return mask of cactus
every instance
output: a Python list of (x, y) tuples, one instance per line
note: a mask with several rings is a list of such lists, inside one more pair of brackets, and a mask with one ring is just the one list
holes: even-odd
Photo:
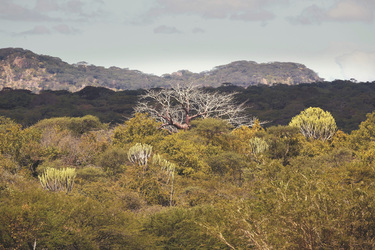
[(290, 121), (289, 126), (296, 127), (300, 129), (300, 131), (306, 138), (315, 140), (318, 139), (324, 142), (324, 141), (332, 139), (337, 130), (337, 126), (335, 121), (332, 115), (327, 111), (322, 110), (321, 108), (315, 107), (310, 107), (301, 112), (300, 114), (292, 118), (291, 123)]
[(173, 183), (174, 177), (174, 172), (176, 167), (175, 164), (172, 163), (162, 157), (158, 154), (157, 154), (153, 156), (152, 163), (160, 167), (162, 171), (165, 171), (167, 178), (166, 183), (168, 184), (171, 180)]
[(268, 145), (266, 141), (258, 137), (253, 137), (255, 138), (251, 138), (249, 142), (251, 150), (251, 152), (253, 155), (257, 155), (262, 153), (268, 150)]
[(166, 184), (171, 184), (170, 197), (170, 205), (171, 207), (173, 203), (174, 183), (174, 174), (176, 166), (172, 163), (162, 157), (158, 154), (157, 154), (153, 156), (152, 161), (153, 164), (160, 167), (163, 172), (164, 170), (167, 177), (166, 182)]
[(76, 172), (74, 168), (66, 168), (59, 170), (60, 169), (48, 168), (39, 176), (38, 177), (43, 188), (47, 190), (54, 191), (64, 191), (67, 193), (71, 192), (73, 188), (74, 184), (74, 180), (76, 176)]
[(152, 146), (145, 144), (137, 143), (137, 144), (130, 148), (128, 152), (128, 160), (135, 164), (138, 164), (138, 166), (142, 167), (143, 171), (143, 178), (147, 169), (148, 159), (151, 155), (152, 151)]

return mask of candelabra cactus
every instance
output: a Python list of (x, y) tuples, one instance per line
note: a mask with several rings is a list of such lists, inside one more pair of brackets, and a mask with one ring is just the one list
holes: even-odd
[(130, 148), (128, 152), (128, 160), (135, 164), (138, 164), (138, 166), (142, 167), (143, 171), (143, 177), (148, 167), (148, 160), (151, 155), (152, 151), (152, 146), (145, 144), (137, 143), (137, 144)]
[(76, 172), (74, 168), (54, 169), (56, 168), (47, 168), (39, 177), (40, 182), (42, 186), (44, 189), (56, 192), (59, 191), (64, 191), (67, 193), (71, 192), (73, 188), (74, 184), (74, 180), (76, 176)]
[(153, 164), (160, 167), (162, 171), (164, 171), (166, 175), (166, 184), (169, 184), (169, 182), (171, 187), (170, 194), (170, 205), (171, 207), (173, 203), (174, 183), (174, 175), (176, 166), (172, 163), (162, 157), (158, 154), (154, 155), (152, 160)]

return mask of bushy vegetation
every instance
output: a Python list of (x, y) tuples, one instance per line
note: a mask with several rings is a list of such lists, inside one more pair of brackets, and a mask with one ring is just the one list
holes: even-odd
[[(252, 127), (234, 128), (224, 121), (213, 118), (194, 120), (189, 130), (171, 133), (159, 129), (161, 124), (145, 114), (137, 114), (122, 124), (110, 126), (102, 123), (95, 117), (62, 117), (42, 120), (32, 126), (24, 127), (9, 118), (0, 117), (0, 248), (11, 249), (160, 249), (375, 249), (375, 112), (368, 114), (357, 130), (348, 133), (338, 130), (329, 138), (322, 140), (318, 137), (305, 137), (297, 127), (286, 125), (271, 126), (263, 128), (257, 120)], [(74, 180), (74, 186), (54, 190), (46, 187), (43, 178), (58, 179), (68, 168)], [(316, 126), (323, 122), (316, 119)]]

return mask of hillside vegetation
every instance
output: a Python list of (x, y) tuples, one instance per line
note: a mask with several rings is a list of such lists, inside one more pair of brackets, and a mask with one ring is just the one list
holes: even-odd
[[(233, 249), (373, 249), (375, 245), (375, 153), (374, 148), (375, 132), (375, 113), (370, 113), (357, 129), (348, 134), (336, 129), (334, 118), (330, 113), (316, 107), (300, 112), (295, 120), (305, 120), (317, 137), (304, 137), (297, 122), (282, 126), (273, 126), (263, 129), (257, 121), (253, 127), (241, 127), (235, 129), (223, 120), (209, 118), (192, 122), (191, 129), (172, 134), (159, 129), (160, 124), (144, 114), (137, 114), (122, 124), (111, 126), (102, 123), (94, 116), (49, 118), (42, 120), (27, 128), (5, 117), (0, 117), (0, 248), (9, 249)], [(322, 138), (328, 121), (331, 136)], [(324, 119), (319, 118), (319, 114), (324, 114)]]
[(180, 84), (193, 82), (200, 85), (217, 87), (224, 83), (231, 83), (237, 85), (246, 87), (250, 85), (261, 84), (271, 85), (277, 83), (282, 83), (292, 85), (302, 83), (309, 83), (323, 80), (316, 73), (301, 64), (293, 63), (285, 63), (279, 62), (259, 64), (247, 61), (240, 61), (216, 67), (212, 70), (199, 73), (193, 73), (187, 70), (183, 70), (170, 74), (166, 74), (160, 77), (155, 75), (143, 73), (137, 70), (123, 69), (116, 67), (107, 68), (91, 65), (85, 62), (81, 62), (72, 65), (64, 62), (59, 58), (43, 55), (39, 55), (27, 50), (19, 48), (7, 48), (5, 49), (0, 49), (0, 87), (9, 87), (15, 89), (24, 89), (36, 92), (44, 90), (67, 90), (71, 92), (75, 92), (87, 86), (93, 86), (104, 87), (116, 90), (130, 90), (151, 88), (158, 87), (166, 87), (172, 84), (180, 83)]

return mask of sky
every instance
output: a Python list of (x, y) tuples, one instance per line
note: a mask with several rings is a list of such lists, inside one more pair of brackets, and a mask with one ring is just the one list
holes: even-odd
[(254, 61), (260, 63), (275, 62), (294, 62), (304, 64), (328, 81), (353, 78), (359, 81), (375, 81), (375, 0), (0, 0), (0, 48), (17, 47), (27, 49), (39, 54), (54, 56), (72, 64), (83, 61), (94, 65), (108, 67), (113, 66), (138, 70), (151, 74), (160, 75), (185, 69), (194, 72), (200, 72), (210, 70), (216, 66), (240, 60)]

